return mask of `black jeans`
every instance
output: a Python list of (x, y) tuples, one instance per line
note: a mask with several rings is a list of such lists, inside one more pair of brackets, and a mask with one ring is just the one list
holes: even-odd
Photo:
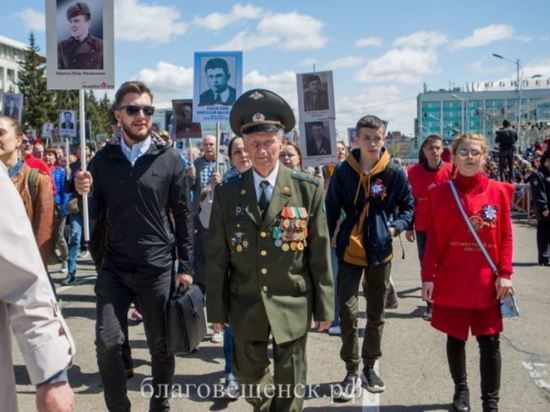
[(152, 360), (152, 373), (154, 393), (150, 401), (150, 411), (169, 411), (169, 394), (166, 388), (171, 386), (175, 365), (174, 356), (167, 353), (167, 346), (165, 316), (166, 305), (172, 289), (173, 279), (171, 268), (164, 269), (137, 267), (133, 265), (123, 265), (104, 262), (98, 276), (95, 288), (97, 300), (96, 347), (99, 368), (104, 388), (104, 397), (109, 411), (130, 411), (130, 402), (127, 396), (125, 369), (122, 356), (122, 347), (127, 329), (127, 314), (132, 300), (136, 299), (140, 307), (148, 345)]
[[(513, 170), (514, 156), (513, 152), (511, 153), (499, 153), (499, 172), (500, 180), (503, 181), (507, 180), (509, 182), (513, 182)], [(505, 180), (505, 171), (506, 167), (508, 168), (509, 178)]]
[(537, 222), (537, 238), (538, 260), (538, 264), (546, 264), (550, 263), (550, 220), (546, 220), (539, 219)]

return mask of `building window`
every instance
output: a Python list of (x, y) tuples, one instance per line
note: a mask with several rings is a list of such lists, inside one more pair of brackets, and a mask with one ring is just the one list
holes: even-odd
[(12, 69), (7, 69), (7, 80), (10, 82), (15, 83), (15, 71)]

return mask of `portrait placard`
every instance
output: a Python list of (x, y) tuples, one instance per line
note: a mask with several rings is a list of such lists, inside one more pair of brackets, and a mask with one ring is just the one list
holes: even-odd
[(201, 124), (198, 122), (193, 122), (193, 101), (190, 99), (180, 99), (176, 100), (172, 100), (172, 105), (175, 118), (175, 138), (201, 138)]
[(55, 90), (100, 89), (114, 88), (114, 0), (46, 0), (46, 34), (47, 56), (47, 81), (48, 89)]
[(237, 51), (233, 52), (196, 52), (194, 66), (194, 91), (193, 122), (218, 121), (228, 121), (230, 112), (233, 104), (242, 92), (242, 52)]
[(20, 125), (22, 121), (23, 103), (23, 94), (17, 94), (4, 92), (3, 95), (3, 109), (2, 111), (3, 115), (10, 117), (17, 121)]
[(65, 137), (77, 137), (77, 132), (76, 128), (77, 124), (76, 111), (72, 110), (61, 110), (59, 116), (59, 132), (60, 136)]

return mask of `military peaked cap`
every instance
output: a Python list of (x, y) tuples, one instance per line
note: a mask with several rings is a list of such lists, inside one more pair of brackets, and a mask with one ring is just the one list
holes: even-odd
[(230, 115), (230, 124), (233, 131), (236, 135), (241, 136), (245, 134), (264, 131), (275, 131), (281, 129), (286, 133), (292, 130), (295, 125), (295, 118), (292, 109), (289, 105), (282, 97), (271, 91), (263, 89), (252, 89), (242, 94), (233, 106)]

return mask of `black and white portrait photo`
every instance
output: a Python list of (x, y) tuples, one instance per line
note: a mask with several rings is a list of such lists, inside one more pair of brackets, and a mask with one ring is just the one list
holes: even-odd
[(77, 135), (76, 128), (77, 123), (76, 118), (76, 111), (70, 110), (61, 110), (59, 117), (59, 126), (60, 134), (63, 136), (75, 137)]
[(58, 26), (58, 42), (57, 46), (58, 70), (104, 70), (103, 42), (102, 0), (88, 0), (84, 1), (66, 0), (57, 0)]
[(173, 100), (172, 105), (175, 116), (175, 137), (178, 138), (201, 137), (201, 125), (197, 122), (193, 122), (193, 103), (191, 99), (183, 99), (179, 100)]
[(207, 88), (200, 94), (199, 106), (224, 105), (233, 105), (236, 99), (236, 91), (235, 87), (231, 86), (232, 80), (231, 82), (232, 73), (230, 69), (226, 58), (216, 57), (215, 58), (207, 59), (204, 65), (204, 71), (203, 76), (206, 80), (207, 84)]
[(329, 120), (325, 121), (314, 121), (305, 123), (306, 141), (306, 146), (307, 156), (323, 156), (332, 155), (331, 141), (330, 139)]
[(23, 106), (23, 95), (20, 94), (4, 93), (3, 98), (3, 115), (10, 117), (17, 121), (21, 123), (22, 110)]
[(304, 96), (304, 108), (305, 112), (325, 110), (329, 110), (329, 103), (327, 83), (323, 78), (321, 74), (309, 74), (302, 77)]

